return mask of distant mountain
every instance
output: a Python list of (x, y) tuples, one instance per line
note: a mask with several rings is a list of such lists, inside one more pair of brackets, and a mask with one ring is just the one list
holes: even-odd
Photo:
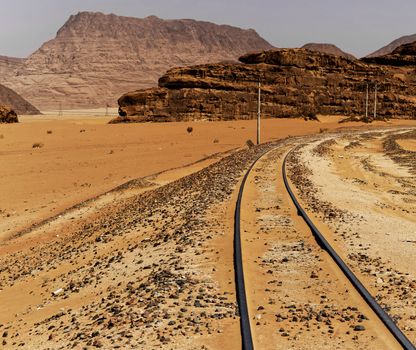
[(331, 54), (347, 58), (351, 60), (355, 60), (357, 58), (351, 54), (345, 52), (336, 46), (332, 44), (324, 43), (308, 43), (301, 47), (301, 48), (324, 53)]
[(393, 41), (387, 45), (372, 53), (366, 56), (367, 57), (374, 57), (383, 56), (391, 53), (398, 47), (402, 45), (411, 43), (416, 41), (416, 34), (412, 34), (412, 35), (403, 36)]
[(15, 110), (19, 114), (40, 114), (40, 111), (14, 91), (4, 85), (0, 84), (0, 105), (5, 105), (10, 107)]
[(16, 70), (22, 67), (24, 62), (24, 58), (19, 58), (3, 56), (0, 55), (0, 84), (7, 77), (12, 76), (15, 74)]
[(380, 56), (368, 57), (361, 58), (361, 61), (368, 63), (384, 65), (393, 66), (405, 66), (416, 67), (416, 41), (411, 43), (403, 44), (394, 49), (391, 53), (384, 55)]
[(60, 104), (65, 108), (105, 107), (107, 104), (116, 105), (117, 98), (124, 92), (146, 87), (156, 86), (158, 77), (171, 67), (236, 59), (246, 52), (270, 49), (271, 45), (263, 39), (252, 29), (245, 30), (227, 25), (221, 25), (188, 19), (174, 20), (165, 20), (152, 16), (143, 19), (87, 12), (83, 12), (71, 16), (59, 30), (55, 38), (45, 43), (24, 62), (11, 77), (6, 76), (6, 83), (42, 109), (58, 108)]

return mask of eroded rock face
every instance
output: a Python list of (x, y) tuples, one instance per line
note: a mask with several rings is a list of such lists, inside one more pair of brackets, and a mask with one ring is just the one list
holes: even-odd
[(235, 27), (187, 19), (179, 20), (165, 20), (152, 16), (143, 19), (87, 12), (82, 12), (72, 16), (68, 20), (59, 30), (55, 38), (45, 43), (19, 66), (11, 77), (9, 73), (4, 82), (41, 109), (58, 109), (61, 103), (64, 109), (102, 107), (108, 105), (116, 105), (117, 98), (126, 91), (157, 86), (157, 79), (169, 68), (224, 60), (235, 61), (245, 52), (273, 48), (270, 44), (263, 39), (253, 30), (245, 30)]
[(0, 123), (16, 123), (18, 122), (18, 118), (16, 112), (12, 109), (9, 107), (4, 105), (0, 105)]
[(118, 100), (120, 115), (131, 121), (214, 120), (251, 119), (257, 117), (257, 102), (258, 82), (261, 81), (263, 117), (309, 117), (315, 114), (357, 116), (364, 115), (365, 91), (366, 82), (378, 83), (378, 117), (416, 118), (416, 106), (413, 97), (416, 92), (416, 77), (411, 69), (371, 65), (337, 56), (301, 49), (280, 49), (244, 55), (238, 64), (210, 64), (171, 69), (159, 79), (159, 87), (147, 90), (139, 90), (125, 94)]

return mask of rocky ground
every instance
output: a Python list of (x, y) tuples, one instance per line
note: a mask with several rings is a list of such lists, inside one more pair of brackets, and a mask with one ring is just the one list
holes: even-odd
[(249, 178), (245, 196), (246, 200), (242, 214), (243, 226), (245, 240), (243, 246), (245, 261), (246, 286), (249, 294), (249, 305), (255, 345), (257, 349), (389, 349), (400, 348), (391, 337), (387, 336), (384, 327), (371, 310), (363, 301), (328, 255), (312, 237), (310, 230), (296, 212), (283, 184), (281, 169), (284, 156), (294, 144), (273, 151), (261, 159)]
[[(373, 253), (367, 241), (359, 239), (367, 234), (363, 225), (357, 233), (350, 228), (367, 221), (366, 213), (356, 214), (350, 207), (346, 208), (329, 195), (317, 184), (317, 169), (329, 170), (323, 167), (329, 159), (340, 161), (332, 166), (339, 171), (350, 166), (341, 157), (355, 157), (360, 146), (369, 143), (362, 151), (374, 158), (358, 158), (358, 165), (371, 169), (378, 154), (370, 145), (383, 153), (383, 142), (397, 132), (362, 133), (356, 134), (324, 134), (310, 138), (293, 138), (236, 151), (203, 169), (165, 185), (153, 187), (147, 183), (130, 183), (134, 191), (128, 196), (122, 193), (130, 186), (118, 188), (121, 194), (109, 200), (89, 201), (89, 211), (68, 212), (0, 244), (0, 331), (3, 348), (66, 349), (111, 348), (132, 349), (228, 349), (241, 347), (238, 309), (235, 296), (233, 261), (233, 213), (238, 185), (245, 170), (263, 152), (274, 149), (260, 160), (249, 177), (243, 200), (242, 223), (243, 249), (248, 299), (254, 338), (259, 348), (385, 349), (394, 349), (397, 345), (386, 333), (371, 311), (354, 292), (334, 264), (316, 243), (295, 210), (283, 188), (280, 171), (283, 155), (295, 145), (304, 144), (290, 161), (289, 170), (293, 182), (311, 211), (333, 230), (334, 239), (353, 267), (361, 273), (369, 287), (392, 313), (407, 334), (414, 335), (413, 290), (414, 279), (408, 258), (414, 249), (413, 238), (399, 232), (396, 243), (408, 248), (398, 264), (384, 247), (386, 240), (380, 239)], [(407, 169), (398, 169), (392, 183), (377, 183), (373, 187), (381, 193), (400, 182), (401, 190), (391, 188), (390, 195), (402, 199), (403, 216), (413, 227), (414, 197)], [(390, 201), (378, 199), (376, 208), (384, 213)], [(357, 180), (349, 182), (350, 189), (367, 181), (356, 176)], [(392, 164), (395, 153), (383, 157), (384, 164)], [(380, 227), (376, 226), (379, 237), (384, 237)], [(387, 214), (394, 211), (388, 206)]]
[(405, 150), (398, 145), (398, 140), (415, 138), (414, 129), (384, 132), (371, 132), (358, 135), (348, 135), (341, 137), (329, 137), (324, 141), (320, 140), (301, 147), (291, 158), (291, 178), (308, 209), (318, 221), (323, 222), (321, 229), (327, 231), (328, 237), (346, 259), (355, 272), (361, 276), (366, 286), (409, 338), (412, 342), (416, 342), (416, 326), (414, 309), (416, 304), (414, 263), (416, 223), (415, 218), (416, 209), (415, 192), (415, 152)]
[[(231, 195), (243, 169), (270, 144), (251, 150), (241, 151), (197, 173), (160, 188), (107, 207), (93, 217), (79, 220), (66, 230), (54, 232), (54, 226), (45, 227), (41, 237), (28, 235), (1, 245), (1, 310), (0, 322), (4, 348), (26, 348), (63, 349), (87, 346), (110, 348), (196, 348), (199, 338), (211, 334), (214, 343), (216, 336), (231, 326), (232, 333), (238, 334), (238, 320), (233, 287), (232, 250), (225, 251), (218, 242), (225, 235), (232, 237), (232, 232), (225, 231), (221, 217), (224, 208), (220, 204)], [(221, 286), (214, 277), (216, 273), (225, 274)]]

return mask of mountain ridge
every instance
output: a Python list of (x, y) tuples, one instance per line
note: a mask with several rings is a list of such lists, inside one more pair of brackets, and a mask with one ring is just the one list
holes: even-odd
[(23, 96), (42, 109), (57, 109), (60, 104), (65, 108), (105, 107), (107, 105), (116, 105), (117, 98), (124, 92), (134, 89), (156, 86), (158, 77), (167, 70), (173, 67), (237, 59), (240, 55), (247, 52), (268, 49), (274, 47), (252, 30), (190, 19), (174, 20), (166, 20), (153, 16), (139, 18), (120, 16), (95, 12), (80, 12), (75, 15), (71, 15), (58, 31), (55, 38), (48, 41), (28, 57), (12, 76), (6, 75), (5, 82)]
[(411, 43), (416, 41), (416, 34), (411, 34), (409, 35), (405, 35), (398, 38), (392, 41), (388, 44), (373, 52), (366, 56), (364, 57), (376, 57), (383, 56), (389, 54), (390, 54), (397, 48), (402, 45)]
[(357, 58), (353, 55), (342, 50), (340, 48), (333, 44), (327, 43), (307, 43), (300, 48), (304, 49), (308, 49), (308, 50), (331, 54), (347, 58), (351, 60), (356, 60)]

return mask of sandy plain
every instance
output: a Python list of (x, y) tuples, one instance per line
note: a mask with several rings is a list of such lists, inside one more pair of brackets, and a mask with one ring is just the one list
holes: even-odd
[[(243, 147), (248, 139), (255, 139), (256, 121), (209, 122), (186, 122), (159, 124), (108, 125), (111, 116), (104, 116), (105, 110), (85, 110), (81, 111), (62, 111), (62, 115), (58, 115), (56, 111), (46, 113), (42, 116), (22, 116), (18, 125), (0, 125), (0, 241), (46, 218), (53, 216), (78, 203), (106, 192), (130, 180), (144, 177), (170, 169), (184, 166), (210, 156)], [(306, 122), (302, 120), (277, 120), (267, 119), (262, 121), (262, 142), (290, 136), (316, 133), (323, 129), (330, 130), (341, 127), (338, 123), (339, 117), (321, 117), (321, 122)], [(371, 126), (383, 126), (415, 123), (410, 121), (396, 121), (389, 123), (375, 123)], [(341, 124), (342, 127), (356, 127), (357, 124)], [(194, 129), (190, 134), (186, 130), (188, 125)], [(114, 110), (109, 110), (108, 114), (114, 114)]]

